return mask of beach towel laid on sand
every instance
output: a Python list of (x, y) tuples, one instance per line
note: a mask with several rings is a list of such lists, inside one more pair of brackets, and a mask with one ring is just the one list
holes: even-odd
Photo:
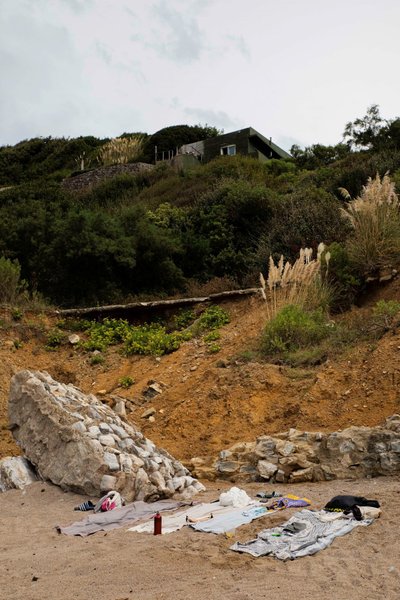
[[(219, 502), (215, 502), (211, 503), (203, 503), (188, 507), (173, 514), (163, 515), (162, 518), (162, 534), (171, 533), (177, 531), (186, 525), (199, 519), (213, 518), (222, 512), (229, 512), (233, 510), (232, 507), (221, 506)], [(140, 533), (153, 533), (154, 524), (152, 520), (148, 520), (148, 521), (135, 525), (127, 530), (130, 531)]]
[(230, 549), (242, 553), (248, 553), (255, 557), (271, 555), (281, 560), (286, 560), (314, 554), (330, 545), (335, 538), (347, 534), (356, 527), (370, 525), (374, 519), (358, 521), (351, 515), (345, 515), (341, 513), (327, 513), (323, 511), (313, 511), (305, 509), (296, 513), (285, 523), (281, 526), (261, 531), (256, 538), (245, 543), (236, 542)]
[(243, 508), (231, 508), (231, 510), (223, 513), (217, 514), (211, 519), (195, 523), (189, 523), (189, 526), (197, 531), (208, 533), (220, 534), (229, 532), (244, 524), (250, 523), (252, 521), (275, 511), (270, 511), (264, 506), (261, 505), (257, 504)]
[[(162, 533), (164, 534), (176, 531), (187, 525), (199, 531), (218, 533), (223, 533), (241, 525), (270, 512), (258, 502), (250, 501), (250, 506), (242, 507), (224, 506), (219, 502), (205, 503), (189, 507), (172, 515), (163, 516), (162, 521)], [(153, 533), (153, 521), (149, 521), (133, 526), (127, 530), (140, 533)]]
[(161, 500), (153, 503), (148, 503), (141, 501), (137, 501), (120, 508), (116, 508), (107, 512), (91, 514), (82, 520), (65, 527), (59, 526), (56, 527), (59, 532), (67, 535), (84, 537), (100, 531), (107, 531), (125, 526), (134, 522), (149, 518), (158, 512), (174, 510), (184, 505), (184, 503), (175, 501), (165, 500)]

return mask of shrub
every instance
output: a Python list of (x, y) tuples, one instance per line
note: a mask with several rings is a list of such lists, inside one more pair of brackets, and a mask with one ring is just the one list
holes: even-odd
[(167, 333), (165, 327), (154, 323), (149, 325), (145, 325), (138, 327), (132, 327), (125, 340), (124, 352), (128, 355), (139, 354), (159, 356), (170, 353), (178, 349), (183, 341), (190, 339), (191, 334), (187, 332), (177, 332)]
[(347, 242), (347, 248), (350, 260), (363, 276), (377, 275), (383, 269), (397, 265), (400, 261), (400, 204), (394, 186), (387, 174), (381, 179), (378, 174), (374, 179), (369, 178), (367, 185), (363, 187), (360, 196), (352, 200), (346, 190), (342, 190), (343, 195), (350, 200), (343, 210), (353, 228), (353, 233)]
[(65, 334), (61, 331), (58, 329), (53, 329), (49, 331), (47, 335), (47, 339), (46, 348), (49, 349), (53, 350), (58, 347), (64, 342), (65, 338)]
[(369, 331), (374, 337), (378, 338), (388, 331), (393, 330), (400, 324), (396, 317), (400, 312), (400, 302), (392, 300), (388, 301), (381, 300), (374, 306)]
[(142, 153), (144, 141), (144, 137), (140, 135), (132, 135), (134, 136), (126, 137), (114, 138), (100, 148), (97, 158), (98, 162), (103, 165), (123, 164), (137, 160)]
[(132, 386), (135, 382), (134, 378), (133, 378), (129, 376), (124, 376), (119, 379), (119, 385), (124, 388), (127, 389)]
[(228, 312), (217, 305), (212, 305), (205, 310), (201, 315), (195, 325), (196, 334), (206, 330), (212, 330), (217, 329), (222, 326), (230, 322)]
[(93, 366), (97, 365), (102, 364), (105, 362), (105, 357), (101, 354), (94, 354), (90, 359), (90, 364)]
[(220, 332), (216, 330), (213, 330), (204, 336), (204, 338), (203, 338), (206, 343), (212, 342), (220, 339)]
[(195, 319), (195, 312), (191, 309), (183, 309), (176, 314), (173, 321), (174, 328), (179, 330), (187, 328)]
[(2, 256), (0, 259), (0, 303), (13, 303), (17, 300), (19, 295), (25, 290), (26, 286), (25, 282), (21, 281), (20, 277), (21, 275), (21, 268), (19, 262), (16, 260), (13, 261)]
[(337, 311), (347, 310), (353, 303), (355, 299), (362, 289), (362, 282), (359, 275), (350, 261), (348, 252), (345, 245), (334, 242), (327, 247), (323, 256), (329, 252), (330, 258), (328, 264), (324, 259), (322, 262), (322, 277), (330, 286), (332, 297), (331, 307)]
[(124, 354), (129, 355), (136, 354), (160, 356), (178, 349), (182, 342), (191, 338), (191, 332), (177, 332), (167, 333), (165, 326), (156, 323), (146, 324), (139, 326), (131, 326), (126, 320), (110, 319), (105, 319), (100, 323), (93, 323), (88, 331), (89, 339), (81, 345), (84, 349), (90, 351), (97, 350), (103, 352), (111, 345), (120, 344), (124, 344)]
[[(288, 260), (285, 264), (282, 254), (277, 265), (270, 255), (268, 277), (267, 282), (260, 273), (261, 290), (266, 303), (269, 319), (273, 318), (285, 305), (295, 305), (303, 308), (308, 304), (315, 308), (324, 305), (325, 310), (329, 296), (327, 286), (323, 286), (320, 279), (320, 251), (316, 259), (312, 259), (312, 248), (305, 248), (300, 250), (300, 257), (291, 265)], [(323, 243), (318, 249), (323, 249)]]
[(214, 354), (219, 352), (221, 350), (221, 346), (215, 343), (208, 345), (207, 350), (210, 354)]
[(262, 352), (267, 355), (289, 352), (310, 347), (319, 343), (330, 334), (330, 330), (322, 310), (318, 310), (310, 313), (295, 305), (287, 305), (279, 311), (275, 317), (266, 324), (262, 339)]

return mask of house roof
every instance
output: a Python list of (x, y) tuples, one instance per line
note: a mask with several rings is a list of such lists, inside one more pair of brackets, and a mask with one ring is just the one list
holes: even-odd
[(269, 139), (267, 138), (251, 127), (238, 130), (232, 132), (224, 133), (218, 136), (195, 142), (191, 144), (186, 144), (181, 147), (189, 150), (193, 149), (198, 150), (197, 146), (201, 144), (206, 144), (207, 147), (216, 143), (233, 143), (232, 140), (235, 136), (241, 136), (246, 135), (254, 147), (266, 156), (270, 156), (272, 151), (281, 158), (288, 159), (292, 156)]
[(260, 150), (262, 151), (262, 147), (264, 147), (265, 151), (264, 153), (267, 154), (268, 150), (272, 150), (278, 154), (282, 158), (287, 158), (287, 159), (291, 158), (291, 155), (274, 143), (273, 144), (272, 140), (265, 137), (261, 134), (251, 127), (249, 127), (249, 139), (252, 141), (256, 139), (261, 146)]

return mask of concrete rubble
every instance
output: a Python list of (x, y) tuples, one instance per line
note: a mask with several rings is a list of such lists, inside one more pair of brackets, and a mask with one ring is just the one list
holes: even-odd
[(64, 489), (87, 495), (99, 496), (111, 489), (119, 491), (127, 501), (177, 497), (190, 499), (194, 494), (205, 489), (203, 485), (191, 476), (188, 470), (163, 449), (158, 448), (139, 431), (124, 421), (109, 407), (100, 403), (94, 395), (86, 395), (74, 386), (59, 383), (51, 378), (47, 373), (24, 370), (12, 377), (9, 400), (9, 413), (10, 429), (25, 455), (36, 468), (41, 477), (50, 481)]

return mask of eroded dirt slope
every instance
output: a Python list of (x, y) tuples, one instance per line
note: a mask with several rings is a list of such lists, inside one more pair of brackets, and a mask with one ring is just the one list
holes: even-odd
[[(85, 392), (102, 393), (101, 397), (109, 403), (115, 395), (128, 399), (133, 412), (127, 417), (141, 428), (145, 435), (180, 459), (187, 460), (196, 455), (212, 455), (238, 441), (252, 441), (258, 435), (286, 430), (290, 427), (312, 430), (334, 430), (353, 425), (379, 425), (385, 417), (400, 411), (400, 334), (389, 333), (376, 343), (360, 343), (336, 360), (312, 369), (291, 369), (249, 359), (251, 350), (255, 348), (265, 320), (265, 306), (259, 298), (248, 298), (223, 305), (230, 313), (231, 323), (221, 329), (221, 352), (209, 355), (205, 345), (197, 340), (188, 341), (176, 352), (158, 360), (152, 357), (122, 357), (116, 349), (108, 350), (105, 365), (91, 366), (89, 355), (67, 346), (53, 352), (46, 351), (43, 337), (30, 330), (28, 316), (16, 327), (3, 327), (0, 332), (0, 457), (18, 452), (7, 426), (7, 399), (10, 378), (14, 372), (24, 368), (46, 370), (59, 381), (74, 383)], [(398, 280), (369, 300), (370, 305), (379, 297), (400, 299), (400, 281)], [(148, 400), (142, 393), (151, 380), (161, 385), (163, 392)], [(135, 384), (124, 390), (118, 383), (123, 376), (134, 377)], [(156, 410), (154, 423), (140, 417), (149, 406)], [(11, 345), (14, 339), (23, 340), (23, 345), (17, 349)], [(368, 305), (361, 310), (368, 312)]]

